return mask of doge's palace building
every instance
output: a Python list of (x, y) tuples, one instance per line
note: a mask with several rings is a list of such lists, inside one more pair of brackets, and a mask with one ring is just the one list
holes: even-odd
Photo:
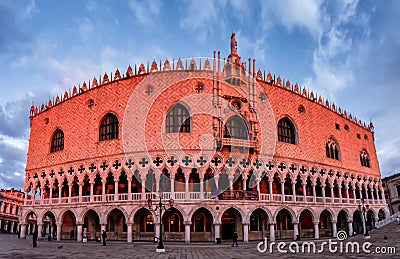
[[(164, 240), (188, 242), (231, 239), (233, 232), (238, 232), (240, 241), (260, 240), (267, 236), (271, 239), (335, 237), (339, 230), (344, 230), (350, 235), (374, 228), (374, 224), (388, 215), (388, 209), (383, 193), (381, 178), (375, 147), (372, 123), (366, 124), (328, 100), (303, 87), (257, 69), (255, 60), (248, 59), (244, 62), (238, 54), (235, 33), (231, 36), (231, 54), (222, 60), (218, 51), (212, 57), (161, 61), (128, 68), (126, 73), (105, 74), (50, 100), (39, 107), (31, 106), (29, 146), (24, 190), (26, 194), (20, 220), (22, 238), (26, 235), (28, 219), (36, 219), (39, 238), (50, 235), (57, 239), (93, 240), (105, 229), (109, 240), (152, 240), (160, 235), (160, 222), (162, 222)], [(158, 200), (160, 196), (164, 201), (173, 200), (173, 205), (161, 215), (148, 208), (148, 199)], [(358, 208), (362, 198), (369, 206), (365, 221)]]

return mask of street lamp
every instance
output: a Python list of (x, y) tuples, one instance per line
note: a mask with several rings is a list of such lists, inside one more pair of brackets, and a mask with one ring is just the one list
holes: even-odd
[[(156, 205), (154, 209), (153, 210), (152, 201), (150, 197), (147, 202), (148, 204), (148, 209), (151, 211), (155, 211), (159, 210), (159, 214), (160, 228), (159, 232), (158, 245), (156, 249), (156, 252), (165, 252), (165, 249), (163, 243), (162, 224), (162, 210), (167, 210), (165, 206), (162, 202), (162, 194), (163, 193), (159, 192), (159, 203), (157, 204)], [(174, 203), (173, 199), (171, 199), (168, 201), (168, 205), (171, 207), (173, 207)]]
[(368, 238), (369, 236), (367, 224), (366, 212), (369, 210), (369, 205), (364, 202), (364, 199), (361, 199), (361, 203), (358, 206), (359, 211), (362, 213), (364, 220), (365, 228), (365, 232), (364, 236)]

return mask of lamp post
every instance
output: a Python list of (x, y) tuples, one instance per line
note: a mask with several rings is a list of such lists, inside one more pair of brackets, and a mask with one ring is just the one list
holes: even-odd
[(367, 238), (369, 238), (369, 236), (367, 224), (366, 212), (369, 210), (369, 205), (364, 202), (364, 199), (361, 199), (361, 203), (358, 206), (359, 211), (362, 213), (364, 221), (365, 227), (365, 232), (364, 236)]
[[(152, 201), (150, 197), (147, 202), (148, 203), (148, 207), (150, 211), (155, 211), (159, 210), (160, 232), (159, 230), (159, 232), (158, 245), (156, 249), (156, 252), (165, 252), (165, 249), (163, 243), (162, 223), (162, 210), (167, 210), (165, 206), (166, 205), (162, 203), (162, 192), (159, 192), (159, 200), (158, 205), (157, 203), (155, 207), (153, 210)], [(173, 199), (171, 199), (168, 201), (168, 205), (171, 207), (173, 207), (174, 203)]]

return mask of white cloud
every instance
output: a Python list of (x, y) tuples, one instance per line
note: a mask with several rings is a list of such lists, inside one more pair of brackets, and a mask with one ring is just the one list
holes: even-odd
[(264, 31), (269, 29), (274, 22), (282, 24), (284, 27), (290, 31), (296, 27), (300, 28), (304, 28), (307, 30), (316, 38), (320, 35), (322, 30), (321, 23), (322, 16), (321, 15), (320, 8), (323, 2), (319, 0), (301, 1), (279, 0), (281, 1), (261, 1), (261, 11), (263, 23), (262, 24)]
[(199, 40), (203, 43), (207, 38), (208, 34), (214, 31), (214, 27), (220, 26), (225, 27), (224, 23), (223, 16), (221, 15), (223, 7), (226, 5), (226, 1), (203, 0), (201, 1), (194, 0), (194, 1), (185, 2), (184, 7), (185, 8), (183, 17), (180, 21), (180, 27), (186, 29), (190, 30), (196, 33)]
[(136, 19), (142, 24), (142, 25), (151, 27), (156, 25), (154, 19), (155, 21), (155, 17), (159, 14), (161, 7), (162, 4), (160, 0), (147, 1), (133, 0), (129, 3), (129, 5), (130, 9), (134, 11)]

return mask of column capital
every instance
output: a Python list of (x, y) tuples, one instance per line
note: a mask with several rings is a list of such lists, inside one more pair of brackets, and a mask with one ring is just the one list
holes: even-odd
[(331, 220), (331, 223), (335, 223), (336, 225), (337, 221), (338, 220)]
[(190, 221), (184, 221), (184, 223), (183, 221), (184, 225), (191, 225), (192, 222)]
[(317, 221), (313, 221), (314, 226), (315, 225), (317, 225), (321, 222)]
[(213, 224), (216, 225), (221, 225), (221, 222), (219, 221), (214, 221)]

